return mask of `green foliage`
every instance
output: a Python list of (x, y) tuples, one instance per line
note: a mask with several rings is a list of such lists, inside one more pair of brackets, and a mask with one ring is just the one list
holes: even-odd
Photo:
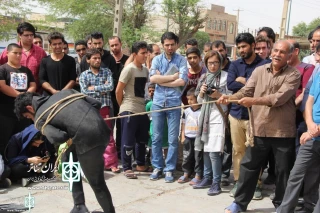
[(195, 33), (194, 37), (198, 42), (198, 47), (201, 51), (202, 53), (203, 48), (205, 43), (210, 42), (210, 37), (208, 33), (201, 31), (199, 31)]
[(318, 26), (320, 25), (320, 17), (314, 19), (308, 24), (304, 23), (306, 22), (301, 22), (295, 26), (293, 27), (292, 32), (294, 36), (308, 37), (308, 34)]
[(30, 10), (27, 3), (29, 1), (25, 0), (0, 0), (0, 10), (2, 15), (0, 15), (0, 40), (8, 40), (13, 38), (16, 37), (16, 30), (18, 23), (24, 20), (26, 15)]
[(69, 20), (63, 32), (70, 36), (75, 40), (79, 39), (83, 39), (89, 34), (96, 31), (102, 32), (106, 38), (112, 36), (113, 26), (114, 1), (108, 0), (46, 0), (37, 0), (48, 7), (52, 18), (51, 17), (46, 25), (64, 18), (63, 22), (64, 21)]
[(202, 16), (198, 6), (200, 0), (164, 0), (162, 9), (165, 14), (178, 26), (178, 31), (174, 32), (179, 36), (179, 42), (178, 47), (182, 46), (187, 38), (191, 38), (199, 29), (204, 27), (203, 24), (207, 18)]

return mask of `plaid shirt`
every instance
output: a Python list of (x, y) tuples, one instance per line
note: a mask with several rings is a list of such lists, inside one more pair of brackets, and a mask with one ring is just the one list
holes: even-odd
[[(87, 95), (101, 102), (102, 104), (101, 108), (107, 106), (111, 107), (112, 105), (110, 91), (112, 91), (114, 87), (114, 85), (111, 71), (107, 68), (104, 68), (100, 67), (99, 72), (98, 74), (94, 74), (91, 70), (90, 68), (87, 70), (81, 73), (79, 80), (81, 91), (82, 93)], [(88, 90), (89, 86), (94, 86), (94, 90)]]
[[(28, 56), (25, 52), (22, 53), (21, 64), (21, 65), (26, 67), (30, 69), (35, 79), (35, 81), (37, 85), (37, 90), (38, 92), (41, 87), (41, 86), (39, 82), (39, 72), (40, 64), (42, 59), (47, 56), (46, 52), (40, 47), (36, 46), (37, 45), (32, 45), (31, 50), (30, 48)], [(7, 63), (8, 61), (7, 53), (7, 49), (5, 49), (2, 53), (0, 57), (0, 63), (1, 65)], [(21, 46), (21, 43), (20, 42), (17, 44)]]

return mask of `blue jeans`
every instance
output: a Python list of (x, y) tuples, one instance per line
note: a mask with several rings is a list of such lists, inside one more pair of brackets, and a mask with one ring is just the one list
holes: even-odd
[(213, 180), (213, 183), (220, 183), (221, 181), (222, 169), (221, 152), (203, 152), (204, 166), (204, 177), (210, 180), (214, 179)]
[[(171, 172), (175, 170), (178, 156), (178, 140), (180, 124), (181, 109), (174, 109), (176, 110), (171, 110), (159, 112), (152, 113), (153, 128), (152, 143), (152, 163), (153, 167), (165, 171), (163, 172), (171, 171)], [(164, 169), (164, 164), (162, 150), (162, 143), (165, 120), (167, 118), (168, 130), (168, 142), (169, 146), (168, 151), (166, 162), (166, 166)], [(152, 111), (155, 110), (163, 109), (165, 108), (154, 104), (152, 106)]]

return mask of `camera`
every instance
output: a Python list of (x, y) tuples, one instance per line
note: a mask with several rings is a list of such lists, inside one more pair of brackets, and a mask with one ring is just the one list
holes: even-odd
[(206, 94), (210, 95), (215, 91), (212, 91), (213, 89), (218, 90), (219, 88), (214, 86), (213, 84), (212, 86), (208, 87), (206, 93)]

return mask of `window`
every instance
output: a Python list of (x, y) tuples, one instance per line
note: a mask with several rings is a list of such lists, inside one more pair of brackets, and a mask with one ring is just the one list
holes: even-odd
[(229, 33), (232, 34), (233, 34), (234, 29), (234, 25), (235, 24), (231, 23), (229, 29)]
[(224, 19), (222, 22), (222, 29), (220, 30), (225, 31), (226, 31), (226, 21)]
[(211, 29), (212, 28), (211, 25), (212, 22), (211, 19), (208, 19), (208, 20), (206, 25), (208, 29)]
[(216, 30), (216, 22), (218, 21), (214, 20), (212, 24), (212, 29), (215, 30)]
[(218, 21), (217, 30), (220, 31), (221, 31), (221, 20)]

